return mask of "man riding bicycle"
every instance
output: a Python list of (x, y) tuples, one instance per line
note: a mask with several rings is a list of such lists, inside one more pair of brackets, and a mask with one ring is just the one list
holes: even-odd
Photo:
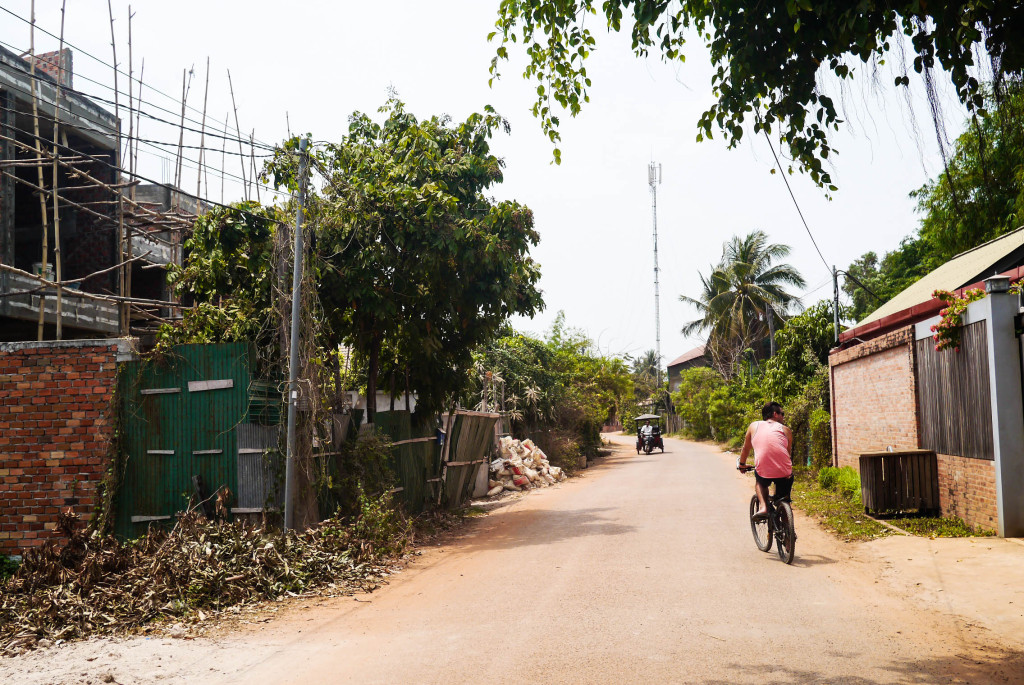
[(766, 501), (768, 496), (768, 488), (774, 481), (776, 488), (776, 497), (788, 499), (793, 485), (791, 449), (793, 440), (792, 431), (784, 423), (785, 415), (781, 405), (776, 402), (770, 402), (762, 408), (762, 421), (752, 421), (745, 434), (744, 441), (737, 467), (745, 467), (750, 453), (753, 448), (755, 464), (755, 489), (760, 507), (754, 517), (763, 517), (767, 515)]

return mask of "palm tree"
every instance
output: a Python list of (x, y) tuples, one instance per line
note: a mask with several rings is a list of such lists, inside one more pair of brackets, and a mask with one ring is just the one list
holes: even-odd
[(701, 317), (684, 325), (682, 332), (687, 335), (706, 332), (711, 353), (717, 368), (730, 377), (742, 352), (766, 335), (773, 339), (774, 331), (791, 309), (799, 305), (799, 298), (787, 291), (787, 287), (801, 288), (806, 282), (794, 267), (785, 263), (775, 263), (791, 254), (789, 246), (769, 243), (767, 234), (757, 229), (743, 237), (735, 236), (724, 245), (722, 258), (718, 266), (713, 268), (708, 277), (701, 274), (702, 294), (697, 298), (680, 295), (681, 301), (694, 307)]

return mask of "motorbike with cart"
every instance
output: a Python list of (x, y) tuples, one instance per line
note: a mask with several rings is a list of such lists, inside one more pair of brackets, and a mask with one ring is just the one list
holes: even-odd
[[(636, 448), (638, 455), (642, 451), (646, 454), (650, 454), (655, 449), (660, 449), (664, 454), (664, 444), (662, 436), (661, 417), (653, 414), (646, 414), (635, 417), (637, 433)], [(645, 436), (644, 425), (648, 422), (652, 422), (650, 426), (651, 430), (649, 434)]]

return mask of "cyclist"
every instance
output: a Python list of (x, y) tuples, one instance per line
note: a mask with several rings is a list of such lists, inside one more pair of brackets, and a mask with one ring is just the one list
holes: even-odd
[(761, 507), (754, 517), (763, 517), (767, 515), (766, 503), (769, 485), (774, 482), (776, 486), (776, 498), (789, 498), (793, 484), (791, 451), (793, 439), (792, 432), (784, 423), (785, 416), (782, 406), (776, 402), (770, 402), (762, 408), (762, 421), (753, 421), (746, 431), (743, 445), (737, 467), (744, 467), (752, 448), (754, 452), (755, 466), (755, 490)]

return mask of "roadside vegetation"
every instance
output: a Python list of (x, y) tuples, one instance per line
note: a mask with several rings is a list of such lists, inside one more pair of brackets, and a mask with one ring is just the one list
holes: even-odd
[(564, 313), (560, 313), (544, 338), (510, 331), (474, 352), (474, 382), (463, 404), (494, 407), (500, 398), (511, 421), (511, 433), (518, 438), (530, 438), (544, 451), (552, 464), (572, 472), (577, 466), (581, 457), (594, 458), (601, 446), (601, 427), (618, 419), (633, 406), (634, 380), (625, 360), (601, 354), (591, 339), (583, 332), (567, 325)]

